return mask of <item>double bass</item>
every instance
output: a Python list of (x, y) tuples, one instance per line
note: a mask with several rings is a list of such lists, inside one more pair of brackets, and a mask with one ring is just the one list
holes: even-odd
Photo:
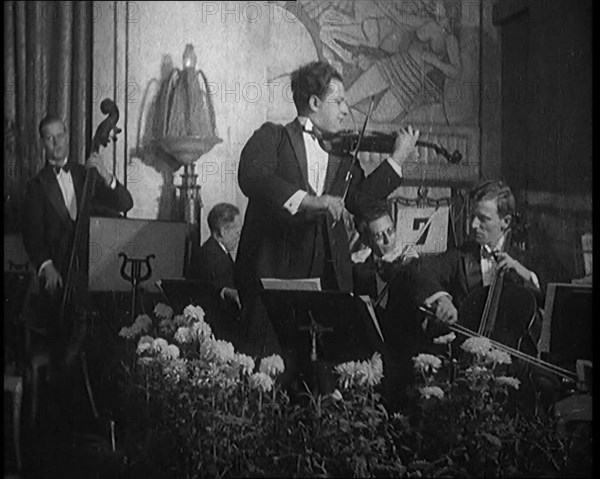
[[(93, 314), (88, 310), (87, 283), (87, 273), (86, 268), (87, 256), (81, 253), (87, 250), (87, 231), (89, 223), (90, 205), (95, 186), (97, 172), (87, 169), (80, 201), (78, 205), (78, 211), (66, 278), (62, 295), (59, 313), (59, 324), (64, 336), (69, 338), (64, 360), (66, 364), (70, 363), (78, 356), (80, 360), (85, 384), (93, 415), (96, 420), (100, 419), (92, 391), (83, 343), (87, 334), (88, 321)], [(102, 113), (108, 116), (98, 126), (93, 138), (91, 152), (99, 153), (100, 146), (106, 147), (111, 139), (115, 142), (117, 134), (121, 131), (116, 125), (119, 118), (119, 112), (115, 103), (109, 99), (104, 99), (100, 106)], [(114, 421), (108, 420), (113, 446), (114, 450)]]
[[(89, 169), (87, 169), (76, 221), (74, 236), (62, 298), (59, 317), (61, 325), (65, 326), (67, 313), (79, 309), (77, 303), (77, 295), (82, 293), (81, 287), (86, 288), (87, 284), (84, 272), (86, 264), (80, 264), (85, 260), (79, 253), (82, 249), (82, 243), (87, 238), (86, 234), (88, 225), (91, 199), (95, 186), (96, 174)], [(116, 125), (120, 116), (118, 108), (112, 99), (105, 98), (101, 103), (100, 109), (107, 117), (99, 124), (93, 137), (91, 150), (94, 154), (99, 152), (100, 146), (107, 147), (109, 140), (116, 141), (117, 135), (121, 130)]]

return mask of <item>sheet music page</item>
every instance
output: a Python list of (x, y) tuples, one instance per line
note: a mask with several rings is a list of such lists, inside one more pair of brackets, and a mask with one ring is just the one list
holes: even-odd
[(380, 328), (372, 301), (370, 297), (366, 295), (360, 295), (359, 297), (366, 305), (370, 316), (380, 337), (383, 342), (384, 338)]
[(267, 290), (290, 290), (313, 291), (321, 291), (321, 283), (320, 278), (287, 279), (267, 278), (261, 278), (262, 285)]

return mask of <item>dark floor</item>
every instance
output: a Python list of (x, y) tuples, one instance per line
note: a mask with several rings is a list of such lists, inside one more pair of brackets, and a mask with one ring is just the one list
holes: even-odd
[[(35, 427), (27, 427), (30, 417), (27, 403), (24, 407), (22, 420), (21, 443), (22, 469), (17, 477), (25, 479), (83, 479), (92, 478), (115, 479), (128, 477), (125, 458), (115, 437), (115, 450), (113, 451), (110, 429), (107, 421), (102, 419), (94, 420), (89, 404), (78, 402), (71, 404), (69, 414), (72, 422), (60, 419), (42, 407)], [(18, 474), (10, 419), (9, 406), (5, 399), (4, 458), (4, 478)]]

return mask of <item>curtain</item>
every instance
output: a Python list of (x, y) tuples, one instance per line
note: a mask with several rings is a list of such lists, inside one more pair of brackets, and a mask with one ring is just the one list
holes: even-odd
[(39, 122), (45, 115), (54, 115), (63, 119), (69, 130), (70, 138), (70, 160), (84, 163), (91, 144), (92, 55), (93, 22), (95, 13), (92, 1), (35, 2), (11, 1), (4, 4), (4, 121), (5, 137), (4, 160), (4, 196), (5, 230), (18, 229), (23, 192), (26, 182), (42, 168), (45, 161), (38, 131)]

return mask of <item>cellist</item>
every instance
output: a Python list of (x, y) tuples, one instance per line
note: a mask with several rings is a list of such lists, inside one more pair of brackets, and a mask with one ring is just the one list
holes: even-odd
[[(69, 136), (66, 124), (59, 118), (47, 115), (39, 124), (40, 139), (46, 155), (46, 164), (39, 173), (28, 182), (26, 191), (23, 230), (24, 245), (31, 261), (38, 274), (40, 295), (39, 301), (40, 319), (46, 323), (47, 339), (50, 356), (50, 377), (56, 400), (68, 402), (71, 380), (69, 373), (70, 365), (66, 363), (66, 353), (73, 345), (69, 343), (81, 335), (65, 331), (60, 320), (61, 301), (74, 242), (75, 226), (82, 208), (82, 192), (87, 169), (96, 177), (95, 185), (90, 197), (93, 204), (116, 212), (126, 212), (132, 208), (133, 200), (127, 189), (104, 167), (101, 154), (94, 151), (84, 166), (77, 158), (69, 158)], [(87, 237), (78, 244), (76, 268), (87, 268), (88, 241)], [(58, 410), (70, 410), (63, 405)]]
[(458, 310), (467, 296), (477, 288), (491, 285), (494, 269), (504, 272), (505, 281), (521, 285), (532, 291), (539, 302), (543, 297), (539, 277), (515, 258), (522, 257), (522, 252), (510, 244), (506, 244), (507, 234), (513, 224), (515, 216), (515, 198), (510, 188), (503, 181), (486, 181), (474, 187), (469, 194), (471, 206), (471, 240), (456, 248), (450, 248), (446, 252), (415, 261), (412, 265), (416, 274), (412, 278), (411, 288), (418, 305), (422, 304), (435, 312), (435, 317), (443, 322), (456, 322), (458, 318)]

